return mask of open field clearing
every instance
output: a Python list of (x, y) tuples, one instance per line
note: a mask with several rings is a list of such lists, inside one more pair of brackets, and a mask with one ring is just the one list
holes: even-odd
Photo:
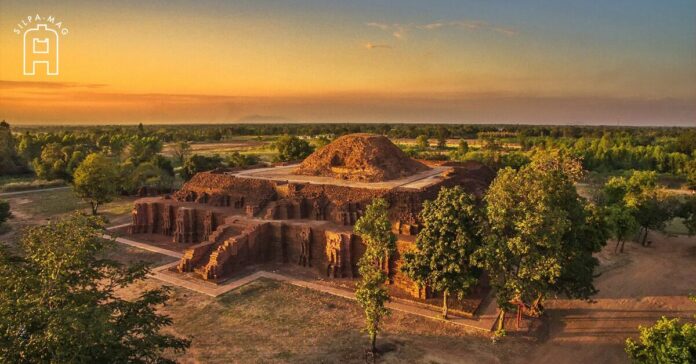
[[(456, 148), (459, 144), (461, 140), (465, 140), (470, 147), (475, 148), (482, 148), (487, 142), (483, 139), (446, 139), (446, 146), (449, 147)], [(393, 138), (392, 140), (395, 144), (399, 145), (414, 146), (417, 144), (417, 140), (414, 138)], [(521, 149), (521, 144), (514, 142), (507, 142), (500, 145), (506, 149), (513, 150)], [(429, 142), (431, 146), (435, 146), (437, 143), (437, 138), (430, 138)]]
[[(191, 148), (190, 153), (195, 154), (211, 155), (214, 154), (223, 154), (235, 152), (253, 152), (262, 151), (269, 148), (272, 142), (268, 141), (261, 141), (253, 139), (255, 140), (243, 140), (231, 142), (209, 143), (194, 143), (190, 144)], [(168, 156), (172, 156), (172, 152), (173, 144), (168, 144), (163, 147), (162, 154)]]
[[(71, 213), (78, 210), (89, 213), (89, 205), (74, 195), (71, 188), (35, 192), (30, 192), (4, 197), (10, 204), (12, 216), (7, 223), (7, 235), (0, 235), (0, 241), (9, 242), (14, 242), (22, 227), (35, 224), (42, 224), (51, 219)], [(115, 200), (100, 207), (100, 214), (107, 219), (109, 225), (116, 225), (130, 221), (130, 212), (135, 197), (118, 196)]]

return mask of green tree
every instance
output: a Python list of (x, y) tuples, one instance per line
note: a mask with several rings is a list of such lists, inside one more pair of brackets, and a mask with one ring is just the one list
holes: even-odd
[(148, 161), (159, 168), (171, 177), (173, 178), (175, 175), (174, 168), (172, 162), (169, 158), (165, 157), (160, 154), (156, 154)]
[(480, 232), (482, 227), (483, 219), (475, 198), (466, 192), (459, 186), (441, 189), (435, 201), (425, 201), (421, 213), (422, 228), (418, 234), (415, 245), (416, 250), (405, 254), (402, 268), (403, 272), (422, 287), (429, 286), (434, 292), (441, 292), (443, 296), (442, 316), (446, 319), (448, 314), (448, 298), (452, 293), (461, 300), (471, 287), (478, 282), (479, 270), (469, 260), (470, 256), (480, 247), (482, 239)]
[(620, 245), (620, 249), (619, 251), (623, 253), (626, 240), (635, 233), (638, 228), (638, 224), (631, 209), (621, 204), (617, 204), (607, 207), (607, 219), (611, 235), (616, 241), (615, 254)]
[(462, 156), (469, 152), (469, 146), (467, 141), (463, 139), (462, 138), (459, 142), (457, 149), (457, 152)]
[(186, 141), (180, 141), (173, 144), (171, 148), (172, 148), (172, 154), (176, 162), (182, 165), (186, 159), (191, 151), (191, 145)]
[(416, 146), (421, 149), (427, 149), (430, 147), (428, 137), (425, 135), (419, 135), (416, 139)]
[(79, 164), (84, 160), (85, 156), (84, 152), (80, 151), (81, 150), (75, 150), (77, 151), (73, 151), (67, 163), (66, 168), (66, 172), (72, 175)]
[(200, 155), (194, 154), (186, 159), (184, 163), (180, 172), (183, 179), (188, 180), (192, 178), (196, 174), (200, 172), (212, 170), (217, 168), (224, 167), (224, 165), (221, 157), (217, 155), (209, 156)]
[(391, 230), (391, 225), (388, 218), (388, 202), (381, 198), (376, 198), (367, 207), (364, 214), (356, 223), (353, 231), (360, 236), (367, 249), (358, 262), (360, 280), (357, 284), (356, 299), (365, 312), (365, 318), (366, 330), (369, 334), (372, 353), (376, 351), (376, 339), (380, 329), (380, 323), (383, 317), (389, 315), (390, 311), (384, 305), (391, 299), (384, 285), (388, 278), (384, 270), (385, 266), (389, 264), (389, 258), (395, 249), (395, 237)]
[(73, 187), (76, 194), (90, 203), (92, 214), (96, 215), (100, 205), (111, 201), (118, 191), (119, 173), (118, 168), (114, 161), (102, 154), (98, 153), (94, 153), (87, 156), (83, 162), (76, 169), (74, 175)]
[(677, 216), (682, 218), (683, 222), (687, 229), (689, 235), (696, 235), (696, 196), (690, 196), (685, 198), (685, 201), (681, 204), (677, 213)]
[(162, 141), (156, 136), (145, 136), (141, 137), (133, 137), (130, 142), (127, 152), (128, 158), (132, 161), (135, 166), (143, 162), (150, 160), (158, 153), (162, 151)]
[(143, 188), (153, 189), (157, 191), (167, 191), (172, 189), (174, 181), (173, 176), (163, 169), (150, 162), (145, 162), (136, 167), (126, 176), (128, 179), (127, 183), (123, 186), (128, 192), (134, 193)]
[(273, 147), (278, 151), (278, 155), (274, 158), (278, 161), (285, 162), (302, 160), (308, 156), (313, 152), (313, 148), (307, 141), (294, 136), (285, 135), (278, 138)]
[[(681, 323), (679, 319), (670, 319), (663, 317), (650, 327), (639, 327), (640, 335), (638, 343), (629, 338), (626, 341), (625, 350), (628, 355), (629, 359), (635, 363), (648, 364), (671, 363), (696, 363), (696, 324), (692, 323)], [(696, 297), (691, 297), (692, 301), (696, 302)]]
[(692, 190), (696, 190), (696, 156), (693, 156), (691, 161), (689, 161), (685, 169), (686, 169), (687, 187)]
[(41, 179), (49, 180), (58, 179), (69, 179), (69, 176), (66, 170), (67, 164), (67, 157), (62, 149), (62, 145), (58, 143), (48, 143), (42, 147), (40, 156), (32, 161), (32, 165), (37, 176)]
[(26, 132), (19, 137), (19, 143), (17, 146), (17, 151), (20, 155), (25, 161), (31, 161), (40, 156), (41, 152), (42, 145), (40, 140), (32, 134)]
[(443, 135), (439, 135), (437, 141), (437, 145), (438, 149), (446, 149), (447, 147), (447, 140), (445, 136)]
[(451, 135), (449, 129), (442, 126), (439, 126), (437, 130), (437, 147), (440, 149), (446, 149), (447, 145), (447, 140)]
[(189, 346), (189, 341), (159, 332), (163, 328), (172, 324), (170, 318), (157, 313), (156, 308), (167, 301), (169, 295), (167, 288), (144, 291), (135, 301), (123, 300), (115, 290), (145, 279), (150, 270), (141, 263), (127, 268), (114, 261), (99, 258), (111, 243), (102, 239), (102, 226), (98, 218), (81, 215), (76, 215), (46, 225), (27, 228), (20, 242), (21, 254), (17, 256), (11, 255), (4, 247), (0, 247), (0, 363), (171, 363), (162, 354), (166, 351), (182, 352)]
[(230, 167), (240, 167), (242, 168), (258, 164), (260, 160), (258, 156), (253, 154), (242, 154), (236, 151), (228, 155), (226, 158), (227, 165)]
[(506, 312), (517, 306), (519, 315), (523, 306), (539, 309), (544, 298), (554, 291), (581, 297), (591, 290), (592, 274), (586, 274), (580, 279), (574, 279), (572, 274), (581, 262), (592, 262), (588, 257), (599, 242), (594, 240), (586, 245), (581, 241), (591, 232), (602, 225), (593, 221), (594, 217), (583, 212), (586, 207), (577, 194), (574, 184), (581, 176), (582, 170), (579, 161), (562, 154), (548, 153), (537, 155), (531, 163), (517, 171), (510, 168), (501, 169), (485, 196), (488, 227), (483, 247), (474, 254), (473, 260), (489, 273), (499, 309), (498, 332), (502, 333)]
[(483, 145), (482, 149), (487, 151), (494, 152), (498, 152), (504, 149), (503, 146), (502, 142), (501, 142), (493, 137), (485, 137), (483, 141)]
[(15, 146), (16, 143), (11, 131), (10, 125), (3, 120), (0, 124), (0, 176), (26, 172), (27, 170), (22, 160), (17, 153)]
[[(572, 299), (581, 299), (588, 300), (599, 291), (594, 286), (595, 270), (599, 265), (599, 260), (593, 255), (600, 251), (605, 246), (610, 235), (609, 227), (604, 211), (597, 206), (579, 197), (573, 188), (561, 202), (567, 212), (572, 226), (563, 237), (563, 251), (560, 257), (561, 273), (551, 288), (556, 292)], [(543, 309), (540, 305), (541, 301), (537, 300), (532, 305), (532, 313), (540, 313)], [(539, 295), (538, 300), (544, 297)]]
[(608, 180), (603, 189), (605, 204), (610, 205), (622, 204), (631, 211), (640, 228), (641, 244), (645, 246), (649, 230), (664, 231), (667, 222), (674, 217), (676, 203), (665, 194), (660, 192), (657, 180), (657, 173), (650, 171), (633, 171), (628, 178), (622, 177), (614, 177)]

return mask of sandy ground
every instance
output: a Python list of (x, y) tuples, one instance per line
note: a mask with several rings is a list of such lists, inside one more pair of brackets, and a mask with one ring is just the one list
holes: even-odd
[(628, 362), (623, 348), (626, 337), (637, 337), (637, 326), (642, 325), (651, 325), (662, 316), (692, 318), (696, 311), (696, 306), (685, 297), (696, 292), (696, 238), (683, 236), (669, 238), (655, 234), (650, 234), (654, 244), (647, 249), (635, 243), (627, 243), (625, 254), (613, 254), (613, 244), (609, 244), (599, 255), (604, 273), (596, 279), (596, 286), (600, 291), (595, 298), (596, 303), (588, 303), (575, 300), (554, 300), (547, 303), (548, 320), (546, 338), (533, 348), (529, 355), (519, 362), (568, 363), (619, 363)]

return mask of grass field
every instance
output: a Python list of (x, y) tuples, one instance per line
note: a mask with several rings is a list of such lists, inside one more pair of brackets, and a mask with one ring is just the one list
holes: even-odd
[[(367, 337), (362, 331), (363, 318), (361, 308), (353, 301), (263, 278), (217, 298), (213, 298), (177, 288), (173, 290), (173, 297), (161, 310), (174, 319), (173, 333), (191, 338), (193, 344), (187, 353), (176, 359), (183, 363), (363, 363)], [(511, 357), (524, 349), (523, 340), (511, 338), (503, 345), (493, 345), (489, 339), (456, 326), (394, 311), (384, 322), (384, 333), (378, 338), (378, 346), (384, 353), (381, 362), (392, 363), (509, 362)], [(148, 288), (157, 282), (147, 281), (139, 285), (140, 289)], [(137, 293), (130, 289), (126, 294), (131, 295)]]
[[(272, 142), (274, 138), (267, 137), (263, 138), (250, 137), (248, 138), (241, 138), (218, 143), (195, 143), (191, 144), (191, 153), (196, 154), (209, 156), (214, 155), (219, 155), (223, 157), (234, 152), (238, 152), (242, 154), (251, 154), (258, 155), (262, 160), (271, 161), (277, 153), (272, 147)], [(166, 156), (172, 156), (172, 149), (173, 145), (165, 145), (163, 149), (162, 154)]]
[[(14, 217), (11, 222), (16, 225), (23, 225), (41, 223), (48, 219), (65, 215), (75, 211), (90, 212), (89, 205), (84, 201), (75, 195), (72, 190), (68, 188), (41, 192), (32, 192), (6, 197), (10, 204), (11, 211)], [(106, 218), (108, 222), (119, 221), (127, 217), (128, 213), (132, 208), (133, 201), (137, 198), (125, 196), (118, 196), (112, 202), (105, 204), (99, 208), (100, 214)]]
[(25, 182), (29, 182), (33, 181), (36, 177), (32, 174), (26, 174), (28, 175), (8, 176), (0, 176), (0, 187), (7, 184), (12, 183)]

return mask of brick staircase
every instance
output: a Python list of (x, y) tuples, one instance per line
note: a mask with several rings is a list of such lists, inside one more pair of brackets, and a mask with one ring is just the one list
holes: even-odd
[(245, 249), (248, 255), (253, 247), (251, 245), (256, 243), (256, 239), (249, 237), (256, 234), (262, 228), (267, 224), (263, 223), (260, 224), (248, 225), (245, 229), (238, 234), (228, 238), (214, 248), (209, 256), (208, 261), (206, 265), (200, 265), (201, 269), (196, 271), (201, 274), (204, 279), (213, 280), (220, 278), (225, 272), (226, 268), (231, 268), (229, 264), (242, 263), (238, 261), (241, 249)]
[(183, 256), (178, 266), (178, 271), (186, 272), (197, 271), (199, 267), (207, 265), (209, 260), (209, 252), (216, 246), (224, 243), (224, 241), (237, 234), (241, 231), (242, 225), (236, 224), (232, 221), (226, 222), (217, 227), (215, 231), (212, 232), (206, 241), (195, 245), (185, 251)]

